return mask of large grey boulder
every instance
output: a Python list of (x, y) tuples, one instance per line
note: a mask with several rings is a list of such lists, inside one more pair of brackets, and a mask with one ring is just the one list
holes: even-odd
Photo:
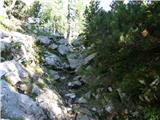
[(22, 118), (32, 120), (42, 120), (46, 119), (46, 117), (43, 111), (32, 99), (27, 96), (26, 95), (15, 92), (13, 88), (12, 87), (8, 85), (8, 83), (2, 80), (0, 81), (1, 89), (1, 112), (2, 118)]
[(82, 60), (83, 60), (81, 55), (76, 54), (72, 53), (71, 54), (67, 54), (67, 58), (70, 66), (72, 69), (76, 69), (77, 68), (82, 64)]
[(61, 55), (65, 55), (70, 52), (70, 50), (69, 46), (65, 45), (59, 45), (58, 47), (58, 51)]
[(45, 45), (49, 45), (51, 41), (47, 36), (39, 36), (38, 39), (40, 42), (41, 43)]
[(68, 41), (65, 39), (60, 39), (58, 42), (59, 44), (64, 45), (68, 45)]
[(1, 39), (5, 37), (9, 37), (9, 33), (3, 30), (0, 30), (0, 37)]
[(52, 66), (54, 66), (56, 68), (62, 68), (62, 61), (61, 60), (57, 55), (47, 52), (48, 53), (44, 54), (44, 58), (43, 59), (45, 63), (46, 64)]
[(13, 85), (15, 85), (18, 81), (22, 81), (20, 80), (24, 78), (28, 78), (28, 76), (29, 76), (27, 71), (23, 68), (21, 64), (14, 60), (10, 60), (12, 61), (7, 61), (0, 63), (0, 70), (2, 74), (3, 72), (3, 76), (5, 72), (5, 76), (6, 80), (7, 80)]
[[(1, 51), (3, 51), (7, 50), (9, 53), (11, 55), (16, 59), (18, 60), (24, 58), (27, 60), (30, 60), (34, 58), (34, 56), (33, 56), (35, 52), (35, 50), (33, 48), (33, 44), (35, 40), (30, 36), (25, 35), (17, 32), (8, 32), (1, 30), (0, 31), (0, 47)], [(1, 57), (5, 57), (4, 58), (9, 56), (10, 55), (6, 56), (8, 55), (4, 56)], [(9, 50), (10, 48), (10, 52)], [(27, 52), (28, 51), (30, 52)]]
[(97, 53), (93, 53), (91, 54), (84, 59), (84, 63), (82, 64), (86, 65), (87, 64), (96, 57)]
[(45, 88), (43, 93), (39, 95), (36, 99), (36, 100), (40, 107), (44, 109), (44, 110), (47, 114), (51, 120), (60, 120), (67, 119), (66, 113), (67, 111), (63, 104), (63, 103), (60, 96), (58, 96), (56, 92), (52, 90)]
[(9, 33), (12, 41), (14, 42), (18, 42), (23, 44), (26, 48), (29, 48), (30, 46), (30, 49), (35, 41), (35, 39), (30, 36), (17, 32), (12, 32), (10, 33)]

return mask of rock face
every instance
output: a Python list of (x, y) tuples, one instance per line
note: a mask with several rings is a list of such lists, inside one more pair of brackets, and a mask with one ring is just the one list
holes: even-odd
[(58, 42), (59, 44), (64, 45), (68, 45), (68, 41), (65, 39), (60, 39)]
[(32, 93), (38, 95), (41, 93), (41, 89), (35, 84), (33, 84), (32, 87)]
[[(32, 46), (33, 46), (34, 40), (32, 37), (19, 33), (15, 32), (8, 32), (1, 30), (0, 31), (0, 40), (1, 52), (2, 52), (1, 56), (7, 58), (10, 56), (14, 57), (13, 58), (18, 60), (19, 59), (25, 58), (27, 60), (31, 60), (33, 56), (34, 50)], [(7, 54), (7, 56), (4, 54), (3, 53), (3, 52)], [(30, 52), (27, 52), (28, 51)]]
[(62, 62), (60, 58), (56, 55), (51, 53), (46, 53), (44, 56), (44, 62), (48, 65), (54, 66), (56, 68), (61, 68), (62, 66)]
[(6, 73), (4, 70), (0, 70), (0, 78), (2, 78)]
[(2, 105), (1, 110), (2, 118), (12, 118), (14, 117), (27, 119), (32, 120), (42, 120), (46, 119), (46, 117), (43, 111), (32, 99), (25, 95), (14, 92), (9, 86), (8, 83), (2, 80), (0, 81), (1, 89), (1, 101)]
[(70, 53), (70, 50), (68, 46), (64, 45), (59, 45), (58, 48), (58, 52), (62, 55), (66, 55), (69, 51)]
[(70, 66), (72, 69), (76, 69), (77, 68), (81, 65), (82, 61), (82, 57), (80, 54), (79, 56), (76, 54), (67, 54), (67, 58)]
[(49, 45), (51, 41), (47, 36), (39, 36), (38, 39), (40, 42), (41, 43), (45, 45)]
[(14, 85), (19, 81), (21, 81), (21, 78), (27, 78), (28, 77), (28, 73), (27, 72), (19, 63), (14, 60), (10, 60), (12, 61), (8, 61), (0, 63), (0, 71), (4, 71), (6, 74), (5, 73), (5, 78), (13, 85)]
[(59, 96), (51, 90), (49, 89), (45, 89), (44, 93), (40, 94), (36, 99), (36, 100), (40, 107), (44, 109), (51, 120), (60, 120), (67, 119), (67, 116), (65, 116), (66, 112), (66, 110), (63, 106), (63, 104), (61, 100), (60, 96)]
[[(29, 120), (71, 120), (75, 119), (75, 113), (74, 109), (78, 106), (84, 105), (86, 106), (92, 93), (89, 93), (84, 96), (83, 97), (73, 90), (82, 87), (85, 83), (82, 78), (76, 71), (84, 62), (84, 58), (81, 53), (82, 49), (73, 48), (64, 37), (59, 34), (55, 34), (52, 36), (38, 36), (38, 47), (34, 47), (36, 41), (32, 37), (15, 32), (6, 32), (0, 30), (0, 44), (3, 53), (1, 57), (5, 59), (0, 64), (0, 77), (1, 77), (8, 82), (0, 81), (2, 88), (2, 96), (1, 94), (2, 102), (2, 109), (1, 113), (3, 118), (22, 117)], [(82, 115), (79, 114), (78, 120), (90, 120), (90, 117), (85, 113)], [(85, 58), (85, 63), (88, 64), (96, 55), (92, 55)], [(31, 98), (23, 94), (28, 94), (36, 99), (34, 102)], [(67, 107), (70, 108), (73, 113), (67, 113)], [(9, 87), (8, 83), (15, 87), (14, 89)], [(55, 91), (55, 84), (60, 95)], [(80, 42), (75, 45), (80, 47)], [(34, 21), (30, 21), (31, 24)], [(9, 59), (8, 56), (12, 56)]]
[(84, 60), (84, 65), (88, 64), (90, 61), (94, 59), (97, 54), (98, 53), (92, 53), (91, 55), (87, 56)]

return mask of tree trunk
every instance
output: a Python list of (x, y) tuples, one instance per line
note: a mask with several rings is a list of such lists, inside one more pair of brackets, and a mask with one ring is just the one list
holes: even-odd
[(70, 37), (70, 33), (71, 25), (70, 27), (71, 21), (71, 17), (70, 8), (70, 6), (71, 8), (70, 3), (72, 1), (68, 0), (68, 9), (67, 22), (68, 26), (67, 33), (67, 38), (69, 41)]
[(13, 0), (11, 6), (9, 6), (6, 10), (6, 12), (9, 18), (11, 17), (12, 9), (13, 9), (15, 5), (17, 0)]
[(5, 11), (3, 5), (4, 7), (4, 0), (0, 0), (0, 16), (1, 16), (5, 15)]
[(17, 0), (13, 0), (11, 6), (9, 7), (11, 11), (13, 9)]

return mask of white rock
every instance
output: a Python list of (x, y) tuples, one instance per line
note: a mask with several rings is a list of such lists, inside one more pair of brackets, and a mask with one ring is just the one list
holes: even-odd
[(32, 24), (36, 23), (35, 19), (33, 17), (29, 17), (28, 19), (28, 23)]
[(4, 70), (0, 70), (0, 78), (2, 78), (6, 73)]
[(28, 77), (28, 73), (27, 72), (21, 65), (22, 64), (20, 64), (14, 60), (10, 60), (12, 61), (7, 61), (0, 63), (0, 70), (5, 72), (6, 73), (5, 76), (11, 83), (13, 83), (14, 86), (18, 81), (21, 81), (21, 78), (27, 78)]
[(16, 72), (14, 71), (18, 72), (19, 76), (22, 78), (27, 78), (28, 77), (28, 73), (21, 64), (15, 61), (16, 60), (10, 60), (12, 61), (7, 61), (1, 64), (4, 64), (4, 66), (6, 69), (7, 70), (9, 71), (7, 72), (11, 71)]
[(90, 61), (94, 59), (97, 54), (98, 53), (92, 53), (91, 55), (87, 56), (84, 60), (84, 65), (88, 64)]
[(64, 106), (62, 100), (63, 99), (59, 97), (61, 96), (58, 96), (56, 92), (52, 90), (46, 88), (44, 92), (45, 93), (40, 94), (36, 99), (36, 100), (41, 108), (43, 108), (46, 112), (51, 120), (56, 120), (56, 119), (60, 120), (65, 118), (67, 117), (66, 115), (67, 111)]
[(44, 55), (44, 61), (45, 61), (47, 65), (49, 65), (53, 66), (57, 68), (61, 68), (62, 66), (62, 62), (58, 56), (54, 54), (50, 53), (48, 53)]
[(9, 74), (8, 72), (5, 76), (5, 80), (9, 82), (11, 85), (15, 85), (17, 82), (21, 81), (21, 77), (20, 79), (19, 75), (15, 74), (17, 73), (11, 72)]
[(108, 87), (108, 91), (111, 92), (113, 91), (112, 87)]
[(6, 49), (7, 43), (2, 41), (0, 41), (0, 50), (3, 51)]
[(37, 106), (36, 101), (35, 103), (32, 99), (27, 96), (26, 95), (17, 93), (12, 90), (13, 88), (11, 90), (11, 86), (8, 85), (8, 83), (2, 80), (0, 81), (1, 89), (1, 104), (2, 102), (1, 112), (2, 118), (7, 118), (18, 117), (31, 120), (42, 120), (46, 119), (46, 117), (42, 109), (41, 108)]
[(0, 38), (9, 37), (10, 35), (10, 33), (5, 31), (1, 29), (0, 32)]
[(82, 83), (81, 82), (77, 80), (77, 81), (70, 82), (68, 83), (68, 87), (72, 88), (76, 88), (82, 86)]
[(109, 113), (113, 113), (114, 107), (112, 103), (110, 101), (105, 107), (105, 111)]
[(39, 95), (41, 92), (40, 88), (35, 84), (33, 84), (32, 87), (32, 93), (37, 94), (35, 95)]
[(64, 95), (66, 96), (64, 97), (67, 97), (71, 99), (75, 99), (76, 97), (75, 93), (69, 93)]
[(96, 112), (98, 110), (94, 107), (93, 106), (92, 111)]

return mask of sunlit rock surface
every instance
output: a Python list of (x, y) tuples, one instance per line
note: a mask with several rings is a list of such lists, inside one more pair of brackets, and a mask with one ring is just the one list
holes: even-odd
[(63, 105), (62, 98), (54, 91), (46, 88), (43, 93), (39, 95), (36, 99), (36, 100), (40, 107), (44, 109), (51, 120), (55, 120), (53, 119), (60, 120), (67, 119), (66, 112), (67, 112), (65, 107)]
[(0, 81), (1, 89), (1, 106), (2, 104), (1, 110), (2, 118), (22, 118), (32, 120), (42, 120), (46, 119), (46, 117), (43, 111), (32, 99), (27, 96), (23, 94), (20, 94), (14, 91), (13, 88), (10, 87), (8, 83), (2, 80)]

